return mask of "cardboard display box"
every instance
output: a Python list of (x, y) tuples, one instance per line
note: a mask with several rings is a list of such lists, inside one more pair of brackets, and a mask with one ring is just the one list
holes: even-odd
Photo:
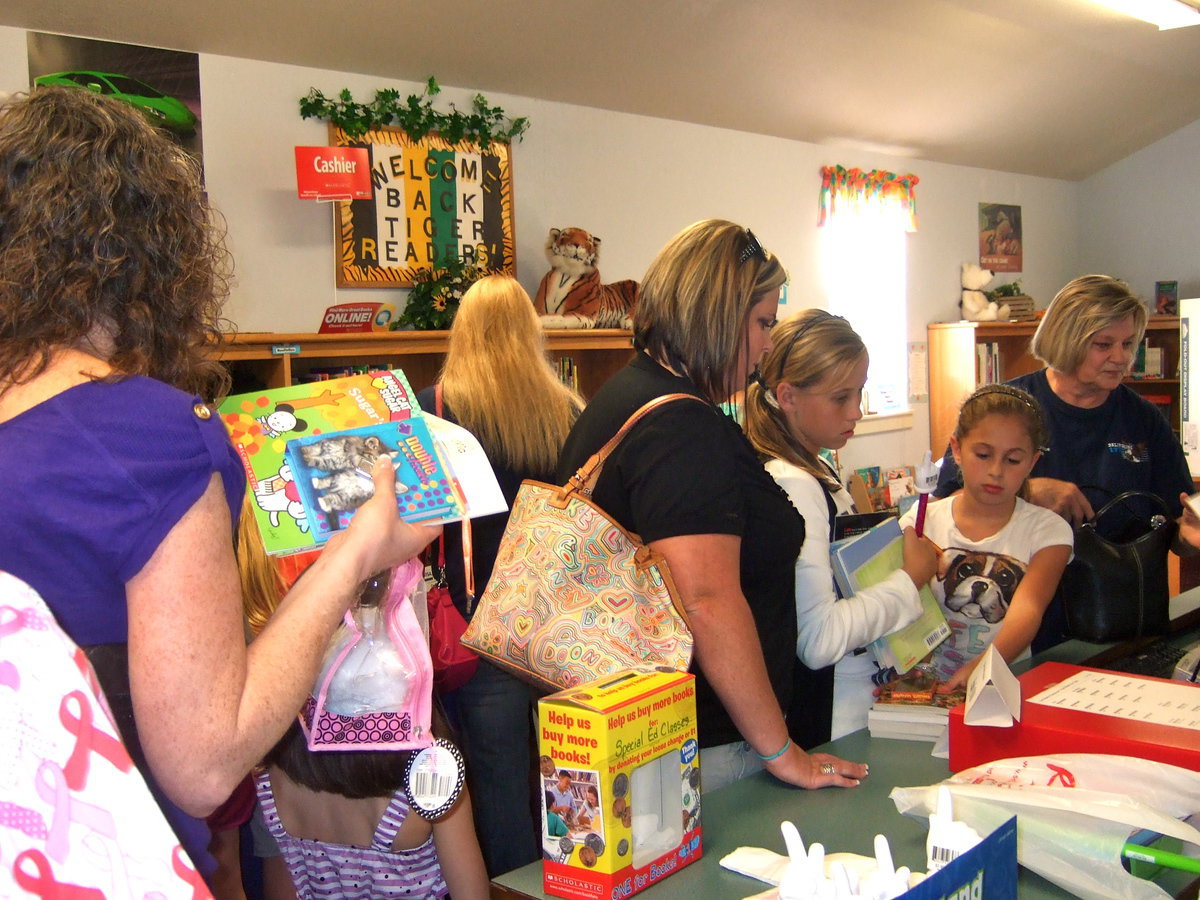
[(694, 676), (673, 670), (632, 669), (539, 699), (539, 739), (543, 788), (543, 888), (547, 894), (580, 900), (630, 896), (701, 857), (699, 749), (697, 742)]
[(958, 771), (998, 759), (1061, 753), (1095, 753), (1123, 755), (1153, 760), (1200, 771), (1200, 733), (1195, 725), (1171, 725), (1139, 720), (1136, 704), (1130, 706), (1128, 715), (1118, 716), (1031, 703), (1030, 698), (1080, 672), (1094, 672), (1117, 679), (1139, 679), (1196, 692), (1196, 707), (1200, 709), (1200, 687), (1177, 681), (1132, 675), (1056, 662), (1046, 662), (1019, 676), (1022, 697), (1021, 720), (1010, 727), (966, 726), (963, 721), (964, 705), (950, 710), (950, 770)]

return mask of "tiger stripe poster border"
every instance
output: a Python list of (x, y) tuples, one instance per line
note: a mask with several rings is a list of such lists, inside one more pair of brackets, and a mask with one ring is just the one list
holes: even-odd
[(435, 133), (413, 142), (400, 128), (380, 127), (353, 139), (331, 124), (331, 145), (366, 148), (370, 157), (373, 198), (334, 202), (337, 287), (410, 288), (417, 272), (443, 265), (452, 256), (490, 272), (502, 272), (516, 277), (511, 148), (507, 142), (495, 141), (484, 151), (478, 144), (466, 141), (452, 144)]

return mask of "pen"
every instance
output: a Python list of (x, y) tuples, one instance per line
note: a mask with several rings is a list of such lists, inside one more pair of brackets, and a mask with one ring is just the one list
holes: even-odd
[(914, 528), (918, 537), (924, 537), (924, 523), (929, 494), (936, 488), (938, 475), (938, 468), (933, 464), (931, 451), (926, 451), (920, 465), (917, 466), (915, 474), (915, 487), (919, 494), (917, 510)]
[(1180, 854), (1131, 843), (1125, 843), (1122, 850), (1122, 856), (1127, 859), (1148, 862), (1187, 872), (1200, 874), (1200, 860)]

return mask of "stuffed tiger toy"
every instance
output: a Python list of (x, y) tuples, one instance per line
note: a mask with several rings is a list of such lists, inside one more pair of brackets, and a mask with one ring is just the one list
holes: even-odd
[(564, 229), (551, 228), (545, 246), (546, 255), (551, 267), (540, 283), (534, 302), (535, 308), (546, 328), (629, 328), (630, 320), (639, 284), (631, 279), (602, 285), (596, 266), (601, 240), (582, 229), (573, 227)]

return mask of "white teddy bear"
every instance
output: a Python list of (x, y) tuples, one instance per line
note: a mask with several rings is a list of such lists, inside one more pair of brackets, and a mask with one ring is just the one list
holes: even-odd
[(974, 263), (967, 262), (962, 264), (961, 284), (963, 289), (961, 296), (961, 307), (964, 320), (983, 321), (1006, 320), (1010, 317), (1010, 308), (1008, 304), (1001, 305), (989, 300), (982, 291), (992, 280), (994, 273), (990, 270), (983, 269)]

